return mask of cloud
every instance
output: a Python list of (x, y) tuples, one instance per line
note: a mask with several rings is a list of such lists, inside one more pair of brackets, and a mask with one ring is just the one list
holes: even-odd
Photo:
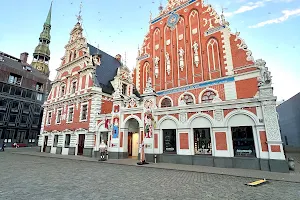
[[(294, 1), (296, 0), (261, 0), (259, 1), (253, 2), (249, 2), (246, 4), (240, 7), (236, 10), (232, 12), (225, 12), (224, 15), (228, 17), (238, 14), (239, 14), (254, 10), (255, 9), (265, 6), (265, 5), (267, 2), (276, 3), (284, 2), (285, 3), (289, 3)], [(237, 3), (243, 3), (247, 1), (248, 0), (236, 0)]]
[(251, 26), (248, 27), (250, 28), (257, 28), (262, 27), (266, 25), (272, 24), (276, 24), (281, 23), (287, 20), (292, 16), (300, 16), (300, 7), (299, 9), (291, 10), (283, 10), (282, 13), (284, 15), (278, 18), (273, 19), (261, 22), (255, 25)]
[(238, 14), (239, 14), (253, 10), (264, 6), (266, 2), (269, 2), (273, 0), (262, 0), (260, 1), (254, 2), (250, 2), (245, 5), (242, 6), (235, 11), (231, 12), (224, 13), (224, 15), (228, 17), (231, 16)]

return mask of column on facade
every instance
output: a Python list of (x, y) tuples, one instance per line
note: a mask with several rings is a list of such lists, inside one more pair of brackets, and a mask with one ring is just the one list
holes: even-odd
[(285, 160), (285, 156), (284, 154), (282, 142), (280, 132), (277, 113), (276, 108), (276, 101), (266, 101), (262, 102), (262, 107), (264, 118), (266, 136), (268, 149), (269, 155), (269, 159)]
[(189, 128), (179, 125), (176, 136), (177, 144), (177, 151), (178, 155), (190, 155), (194, 154), (194, 140), (193, 131)]
[(119, 139), (119, 152), (128, 152), (128, 142), (125, 141), (128, 141), (128, 128), (122, 128), (121, 126), (120, 130)]

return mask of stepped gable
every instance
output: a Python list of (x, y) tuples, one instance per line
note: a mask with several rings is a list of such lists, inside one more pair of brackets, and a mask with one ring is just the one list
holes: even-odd
[(96, 81), (95, 85), (100, 86), (104, 92), (111, 94), (114, 92), (113, 88), (110, 82), (111, 81), (113, 80), (117, 73), (117, 69), (121, 66), (121, 64), (116, 58), (97, 48), (90, 44), (87, 44), (87, 45), (89, 49), (90, 55), (100, 54), (101, 56), (101, 65), (96, 67), (96, 76), (95, 81)]

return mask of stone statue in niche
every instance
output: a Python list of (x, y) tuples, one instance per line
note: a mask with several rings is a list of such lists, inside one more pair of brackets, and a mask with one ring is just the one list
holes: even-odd
[(149, 77), (146, 83), (146, 86), (144, 92), (147, 93), (152, 93), (153, 91), (152, 85), (152, 81), (151, 77)]
[(197, 68), (199, 64), (198, 46), (198, 44), (195, 40), (193, 45), (194, 55), (194, 62), (196, 66)]
[(259, 82), (259, 86), (267, 85), (271, 84), (272, 80), (271, 72), (268, 69), (268, 67), (266, 67), (266, 62), (264, 60), (260, 59), (255, 62), (256, 67), (260, 70), (260, 77), (258, 78)]
[(158, 69), (159, 59), (160, 61), (159, 57), (156, 56), (154, 59), (155, 67), (155, 72), (154, 70), (155, 74), (156, 79), (157, 78), (159, 73), (159, 67)]
[(166, 70), (168, 74), (169, 76), (171, 71), (170, 61), (170, 57), (168, 52), (167, 51), (165, 55), (166, 63)]
[(183, 106), (187, 105), (184, 99), (184, 96), (182, 96), (180, 102), (179, 101), (179, 106)]
[(179, 66), (181, 70), (182, 72), (184, 68), (184, 51), (182, 47), (181, 47), (178, 52), (179, 54)]

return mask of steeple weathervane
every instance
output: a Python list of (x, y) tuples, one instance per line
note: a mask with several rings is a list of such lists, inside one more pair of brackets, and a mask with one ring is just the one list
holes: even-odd
[(82, 21), (82, 16), (81, 15), (82, 9), (83, 5), (82, 7), (82, 1), (80, 4), (79, 14), (77, 15), (76, 16), (79, 23)]

